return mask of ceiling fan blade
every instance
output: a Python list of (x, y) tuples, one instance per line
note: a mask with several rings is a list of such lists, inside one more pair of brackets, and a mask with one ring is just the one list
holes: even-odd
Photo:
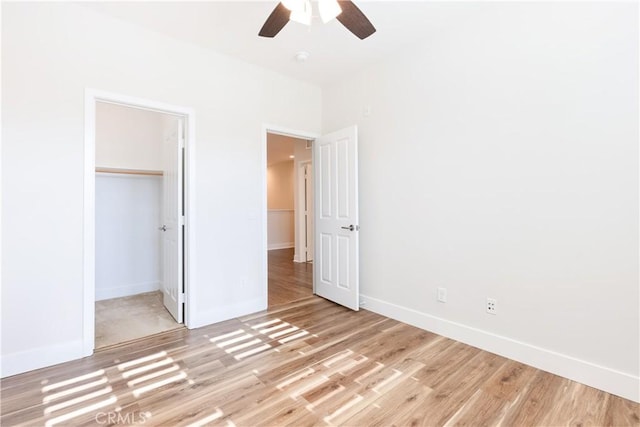
[(350, 0), (337, 0), (343, 12), (335, 18), (340, 22), (350, 31), (360, 39), (364, 39), (376, 32), (375, 28), (361, 10)]
[(276, 7), (267, 19), (264, 24), (259, 33), (259, 36), (272, 38), (279, 33), (284, 26), (289, 22), (290, 12), (280, 1)]

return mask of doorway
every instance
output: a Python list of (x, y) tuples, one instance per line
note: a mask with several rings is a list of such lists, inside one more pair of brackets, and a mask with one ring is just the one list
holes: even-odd
[[(193, 229), (191, 223), (194, 199), (190, 186), (193, 174), (194, 110), (116, 94), (87, 89), (85, 93), (85, 153), (84, 266), (84, 332), (83, 347), (85, 355), (91, 355), (96, 348), (189, 325), (189, 281), (191, 266), (190, 259)], [(104, 306), (113, 335), (106, 340), (97, 324), (105, 319), (100, 306)]]
[[(359, 236), (360, 232), (358, 202), (358, 127), (354, 125), (325, 135), (312, 135), (265, 126), (263, 141), (263, 159), (267, 158), (267, 141), (270, 133), (307, 139), (311, 142), (313, 205), (311, 211), (313, 215), (313, 269), (312, 290), (314, 294), (357, 311), (360, 305), (359, 296)], [(267, 211), (267, 162), (265, 160), (263, 174), (265, 191), (263, 201), (264, 205), (263, 229), (268, 230)], [(269, 275), (268, 255), (264, 258), (265, 277)], [(264, 247), (266, 253), (268, 248), (268, 231), (264, 236)], [(265, 300), (268, 300), (269, 286), (265, 283)]]
[(99, 101), (96, 106), (96, 179), (96, 268), (95, 345), (96, 349), (182, 327), (182, 319), (171, 294), (171, 270), (181, 262), (174, 240), (166, 238), (170, 231), (167, 227), (175, 229), (176, 194), (181, 194), (182, 182), (181, 175), (173, 173), (179, 160), (172, 147), (178, 145), (177, 141), (181, 118), (173, 115)]
[(313, 292), (313, 223), (312, 144), (311, 140), (267, 131), (266, 139), (267, 233), (268, 306), (272, 307), (312, 296)]

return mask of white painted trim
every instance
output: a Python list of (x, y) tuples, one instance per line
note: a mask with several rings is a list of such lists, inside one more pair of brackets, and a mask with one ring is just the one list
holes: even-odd
[(20, 352), (2, 355), (0, 361), (0, 376), (3, 378), (40, 368), (70, 361), (80, 357), (84, 350), (84, 342), (79, 340), (62, 344), (58, 344)]
[[(269, 133), (286, 136), (299, 139), (308, 140), (314, 140), (321, 136), (320, 134), (312, 132), (301, 130), (297, 130), (279, 126), (267, 124), (263, 124), (263, 133), (265, 153), (266, 154), (266, 134)], [(264, 165), (266, 166), (266, 160)]]
[(161, 289), (161, 283), (158, 281), (154, 281), (150, 282), (146, 282), (130, 284), (101, 289), (96, 289), (95, 294), (96, 301), (100, 301), (109, 299), (118, 298), (156, 291)]
[[(194, 314), (190, 308), (195, 306), (196, 296), (190, 280), (194, 276), (195, 266), (195, 237), (196, 233), (195, 212), (195, 152), (196, 148), (195, 119), (195, 110), (187, 107), (177, 106), (121, 94), (86, 88), (85, 92), (84, 167), (83, 258), (83, 290), (83, 333), (82, 350), (75, 358), (93, 354), (95, 329), (95, 204), (95, 116), (96, 102), (103, 102), (116, 104), (184, 117), (186, 123), (185, 154), (185, 200), (187, 208), (185, 223), (185, 263), (184, 268), (186, 297), (184, 323), (189, 328), (193, 328)], [(38, 367), (47, 366), (44, 361)]]
[[(84, 103), (85, 110), (84, 125), (84, 184), (83, 223), (83, 343), (81, 356), (89, 356), (93, 354), (95, 342), (95, 213), (95, 137), (96, 121), (95, 123), (97, 93), (86, 89)], [(44, 362), (42, 366), (47, 366)]]
[(295, 174), (296, 184), (296, 208), (294, 222), (295, 220), (295, 229), (299, 232), (295, 234), (295, 247), (294, 262), (306, 262), (306, 244), (305, 246), (306, 237), (302, 230), (306, 230), (305, 211), (305, 182), (304, 169), (306, 165), (312, 165), (312, 161), (310, 160), (296, 162)]
[(262, 311), (266, 309), (266, 304), (261, 297), (252, 300), (222, 307), (217, 308), (206, 312), (199, 312), (193, 317), (191, 329), (205, 326), (246, 315), (248, 313), (254, 313)]
[(640, 378), (623, 372), (618, 371), (570, 356), (562, 354), (526, 343), (421, 312), (361, 294), (360, 299), (365, 309), (467, 344), (578, 382), (636, 402), (640, 402)]
[(185, 183), (185, 191), (184, 195), (186, 207), (185, 226), (184, 267), (183, 265), (184, 277), (185, 298), (186, 298), (183, 317), (185, 326), (190, 329), (195, 328), (195, 310), (197, 298), (196, 291), (196, 287), (192, 285), (195, 279), (196, 265), (196, 232), (197, 228), (196, 219), (196, 125), (195, 109), (187, 108), (185, 127), (185, 167), (184, 171)]
[(106, 172), (95, 172), (95, 176), (112, 178), (117, 179), (129, 179), (127, 180), (136, 179), (149, 179), (162, 180), (163, 177), (160, 175), (153, 175), (131, 174), (114, 173)]
[(287, 242), (283, 243), (273, 243), (269, 245), (268, 246), (268, 250), (273, 250), (284, 249), (293, 248), (294, 246), (294, 242)]
[[(267, 232), (268, 228), (267, 187), (267, 134), (270, 133), (310, 140), (314, 140), (320, 135), (312, 132), (291, 129), (275, 125), (267, 124), (263, 124), (262, 128), (261, 149), (261, 172), (262, 204), (261, 213), (262, 251), (261, 273), (263, 290), (262, 297), (265, 302), (268, 301), (268, 239)], [(258, 309), (259, 310), (266, 309), (266, 306)]]

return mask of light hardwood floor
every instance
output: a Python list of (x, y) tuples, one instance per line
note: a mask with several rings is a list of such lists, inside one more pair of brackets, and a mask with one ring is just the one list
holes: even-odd
[(305, 263), (293, 263), (294, 249), (290, 249), (272, 250), (268, 252), (268, 306), (271, 307), (295, 301), (312, 295), (312, 281), (313, 265), (311, 262)]
[(97, 352), (92, 357), (8, 378), (2, 381), (1, 426), (24, 425), (73, 425), (120, 424), (155, 426), (208, 425), (244, 426), (311, 425), (383, 426), (398, 425), (479, 425), (528, 426), (595, 425), (636, 426), (640, 424), (640, 405), (504, 358), (401, 323), (367, 311), (354, 312), (317, 297), (310, 297), (297, 302), (271, 308), (267, 311), (194, 330), (176, 330)]

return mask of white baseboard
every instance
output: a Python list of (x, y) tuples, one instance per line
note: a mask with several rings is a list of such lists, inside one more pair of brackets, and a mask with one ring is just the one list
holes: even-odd
[(284, 249), (293, 248), (294, 246), (294, 242), (288, 242), (284, 243), (272, 243), (268, 245), (268, 250)]
[(200, 312), (194, 313), (192, 322), (188, 325), (189, 329), (197, 328), (210, 325), (216, 323), (250, 314), (264, 310), (267, 308), (267, 302), (266, 298), (260, 298), (249, 301), (240, 303), (217, 308), (217, 309), (204, 312)]
[(0, 377), (4, 378), (10, 376), (42, 368), (77, 359), (83, 357), (83, 342), (80, 340), (30, 350), (2, 355), (0, 360)]
[(96, 302), (97, 301), (134, 295), (147, 292), (152, 292), (160, 289), (160, 282), (156, 281), (151, 282), (146, 282), (121, 286), (108, 288), (96, 288), (95, 293)]
[(575, 381), (636, 402), (640, 402), (640, 378), (632, 375), (559, 353), (441, 318), (361, 294), (360, 298), (363, 308), (385, 316), (476, 347), (531, 366)]

